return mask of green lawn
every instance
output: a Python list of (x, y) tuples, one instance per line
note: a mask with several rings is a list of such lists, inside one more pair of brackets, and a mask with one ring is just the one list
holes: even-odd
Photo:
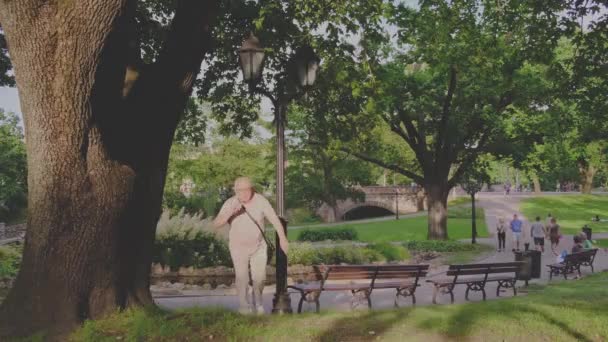
[(578, 280), (558, 282), (545, 287), (531, 286), (529, 295), (500, 300), (452, 305), (435, 305), (413, 308), (391, 309), (370, 311), (309, 313), (298, 315), (274, 316), (243, 316), (221, 309), (191, 309), (170, 313), (157, 310), (136, 310), (114, 315), (105, 320), (87, 323), (71, 337), (73, 341), (180, 341), (221, 340), (242, 341), (246, 340), (263, 341), (364, 341), (374, 340), (393, 341), (600, 341), (607, 341), (608, 335), (608, 273), (604, 272)]
[(597, 215), (602, 219), (608, 219), (608, 196), (604, 195), (564, 195), (560, 196), (550, 196), (531, 198), (526, 199), (522, 202), (521, 209), (524, 214), (529, 220), (536, 216), (541, 216), (544, 220), (549, 212), (555, 217), (565, 233), (570, 234), (580, 232), (583, 225), (587, 224), (592, 228), (594, 232), (608, 232), (608, 222), (595, 223), (590, 220)]
[[(428, 230), (426, 214), (425, 216), (413, 217), (396, 220), (392, 220), (363, 223), (347, 223), (330, 227), (323, 227), (305, 228), (290, 230), (288, 234), (289, 239), (293, 241), (297, 239), (298, 234), (304, 229), (337, 229), (349, 227), (356, 230), (361, 241), (370, 242), (383, 242), (419, 240), (426, 240)], [(468, 207), (455, 207), (449, 209), (448, 228), (448, 235), (450, 239), (467, 239), (471, 237), (471, 209)], [(478, 237), (487, 237), (488, 235), (482, 208), (476, 209), (477, 217)]]
[(608, 248), (608, 239), (597, 239), (599, 240), (595, 240), (597, 246), (605, 248)]

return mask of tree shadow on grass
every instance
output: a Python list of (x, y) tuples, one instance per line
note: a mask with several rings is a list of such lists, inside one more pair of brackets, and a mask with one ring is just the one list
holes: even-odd
[[(585, 334), (580, 328), (576, 329), (574, 317), (558, 317), (559, 314), (576, 314), (578, 319), (582, 317), (598, 317), (598, 315), (606, 315), (601, 304), (591, 307), (587, 305), (594, 300), (589, 297), (589, 302), (576, 298), (577, 292), (580, 296), (581, 289), (573, 288), (552, 289), (550, 298), (545, 298), (541, 301), (525, 298), (501, 301), (472, 303), (459, 306), (456, 312), (450, 312), (446, 308), (446, 314), (436, 316), (421, 322), (418, 327), (426, 330), (437, 331), (438, 327), (443, 327), (443, 332), (448, 338), (457, 339), (465, 338), (475, 334), (499, 334), (491, 329), (497, 321), (504, 321), (504, 324), (509, 324), (510, 318), (515, 324), (511, 327), (516, 333), (522, 333), (520, 325), (514, 325), (523, 319), (534, 319), (533, 323), (552, 325), (558, 329), (560, 335), (565, 335), (577, 341), (594, 341), (591, 337)], [(529, 335), (532, 340), (535, 333), (544, 333), (540, 331), (530, 331)], [(547, 331), (547, 335), (556, 333)]]
[[(471, 313), (470, 310), (465, 309), (451, 319), (449, 324), (448, 333), (450, 337), (462, 336), (463, 332), (472, 333), (472, 326), (479, 322), (483, 324), (483, 319), (492, 314), (516, 318), (524, 314), (532, 314), (539, 321), (548, 323), (557, 327), (564, 334), (569, 336), (578, 341), (593, 341), (588, 336), (576, 330), (568, 323), (566, 319), (561, 320), (545, 312), (526, 305), (510, 305), (505, 308), (491, 312), (484, 312), (482, 316), (477, 313)], [(518, 327), (513, 326), (514, 330)]]
[(334, 322), (319, 335), (318, 341), (337, 341), (370, 340), (375, 339), (382, 335), (394, 325), (405, 320), (411, 312), (411, 307), (406, 309), (386, 310), (375, 310), (360, 314), (353, 314), (339, 319)]

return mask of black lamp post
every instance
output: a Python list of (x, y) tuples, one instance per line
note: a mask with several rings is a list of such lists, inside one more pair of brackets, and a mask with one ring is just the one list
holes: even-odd
[(320, 59), (319, 58), (311, 47), (306, 45), (300, 48), (296, 51), (294, 59), (299, 85), (305, 92), (310, 89), (316, 80), (316, 78), (320, 63)]
[(395, 214), (395, 219), (398, 220), (399, 220), (399, 189), (397, 188), (395, 188), (395, 209), (396, 207)]
[(464, 182), (460, 183), (464, 190), (469, 194), (471, 198), (472, 216), (472, 241), (471, 239), (472, 244), (475, 244), (477, 235), (476, 218), (475, 195), (481, 190), (482, 186), (482, 182), (480, 179), (472, 178), (467, 178)]
[(238, 52), (239, 54), (239, 59), (244, 81), (249, 85), (251, 93), (253, 92), (255, 85), (261, 78), (265, 53), (259, 42), (258, 38), (252, 33), (244, 42)]
[[(239, 51), (240, 62), (244, 81), (249, 84), (250, 93), (258, 93), (269, 98), (273, 105), (277, 147), (276, 172), (276, 200), (277, 214), (281, 219), (285, 233), (287, 235), (287, 222), (285, 218), (284, 182), (285, 160), (285, 118), (288, 106), (291, 101), (304, 94), (314, 84), (319, 67), (320, 60), (311, 47), (305, 46), (297, 50), (292, 61), (295, 70), (297, 85), (302, 91), (289, 94), (286, 90), (287, 82), (278, 82), (274, 93), (255, 87), (261, 79), (264, 57), (264, 51), (256, 37), (252, 34), (243, 43)], [(276, 290), (273, 302), (273, 313), (292, 313), (290, 298), (287, 292), (287, 257), (279, 246), (278, 234), (276, 240)]]

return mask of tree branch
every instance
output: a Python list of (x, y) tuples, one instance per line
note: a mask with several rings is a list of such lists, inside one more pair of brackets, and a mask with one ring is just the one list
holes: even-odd
[(452, 104), (453, 95), (456, 88), (457, 80), (457, 72), (456, 68), (453, 64), (450, 68), (450, 77), (447, 94), (444, 100), (440, 123), (438, 131), (438, 144), (437, 148), (435, 152), (435, 161), (439, 163), (440, 156), (446, 159), (449, 152), (449, 147), (447, 143), (448, 136), (447, 133), (448, 118)]
[(420, 176), (397, 165), (393, 164), (386, 163), (380, 160), (366, 155), (362, 153), (352, 151), (346, 148), (340, 148), (341, 151), (352, 155), (360, 159), (377, 165), (390, 170), (397, 172), (406, 176), (412, 179), (416, 182), (420, 184), (424, 184), (424, 177)]
[(268, 98), (275, 107), (278, 105), (278, 101), (277, 99), (271, 92), (264, 88), (257, 86), (254, 88), (254, 92), (255, 92), (264, 96)]
[(398, 110), (399, 117), (405, 128), (407, 133), (411, 140), (411, 144), (409, 141), (408, 143), (414, 152), (418, 161), (424, 171), (431, 167), (430, 162), (427, 157), (426, 142), (426, 138), (420, 130), (416, 129), (412, 121), (407, 114), (403, 110)]
[(457, 183), (458, 183), (460, 179), (465, 171), (476, 159), (485, 146), (485, 144), (490, 134), (484, 134), (481, 138), (479, 142), (477, 147), (469, 151), (468, 153), (459, 164), (458, 168), (452, 177), (448, 182), (448, 186), (453, 187)]
[(211, 25), (217, 11), (218, 1), (214, 0), (180, 0), (177, 4), (176, 14), (172, 22), (170, 31), (155, 66), (156, 71), (160, 73), (159, 86), (164, 87), (170, 87), (179, 91), (185, 95), (189, 95), (200, 68), (203, 58), (212, 49)]

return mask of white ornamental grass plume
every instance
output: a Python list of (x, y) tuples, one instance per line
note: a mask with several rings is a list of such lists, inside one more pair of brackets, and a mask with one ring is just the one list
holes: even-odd
[(177, 237), (181, 239), (187, 239), (194, 236), (199, 232), (210, 233), (222, 238), (226, 238), (223, 235), (212, 227), (212, 218), (203, 218), (204, 213), (199, 213), (192, 215), (185, 213), (183, 207), (176, 215), (172, 216), (168, 210), (163, 211), (157, 225), (156, 234), (158, 239), (162, 239), (170, 236)]

